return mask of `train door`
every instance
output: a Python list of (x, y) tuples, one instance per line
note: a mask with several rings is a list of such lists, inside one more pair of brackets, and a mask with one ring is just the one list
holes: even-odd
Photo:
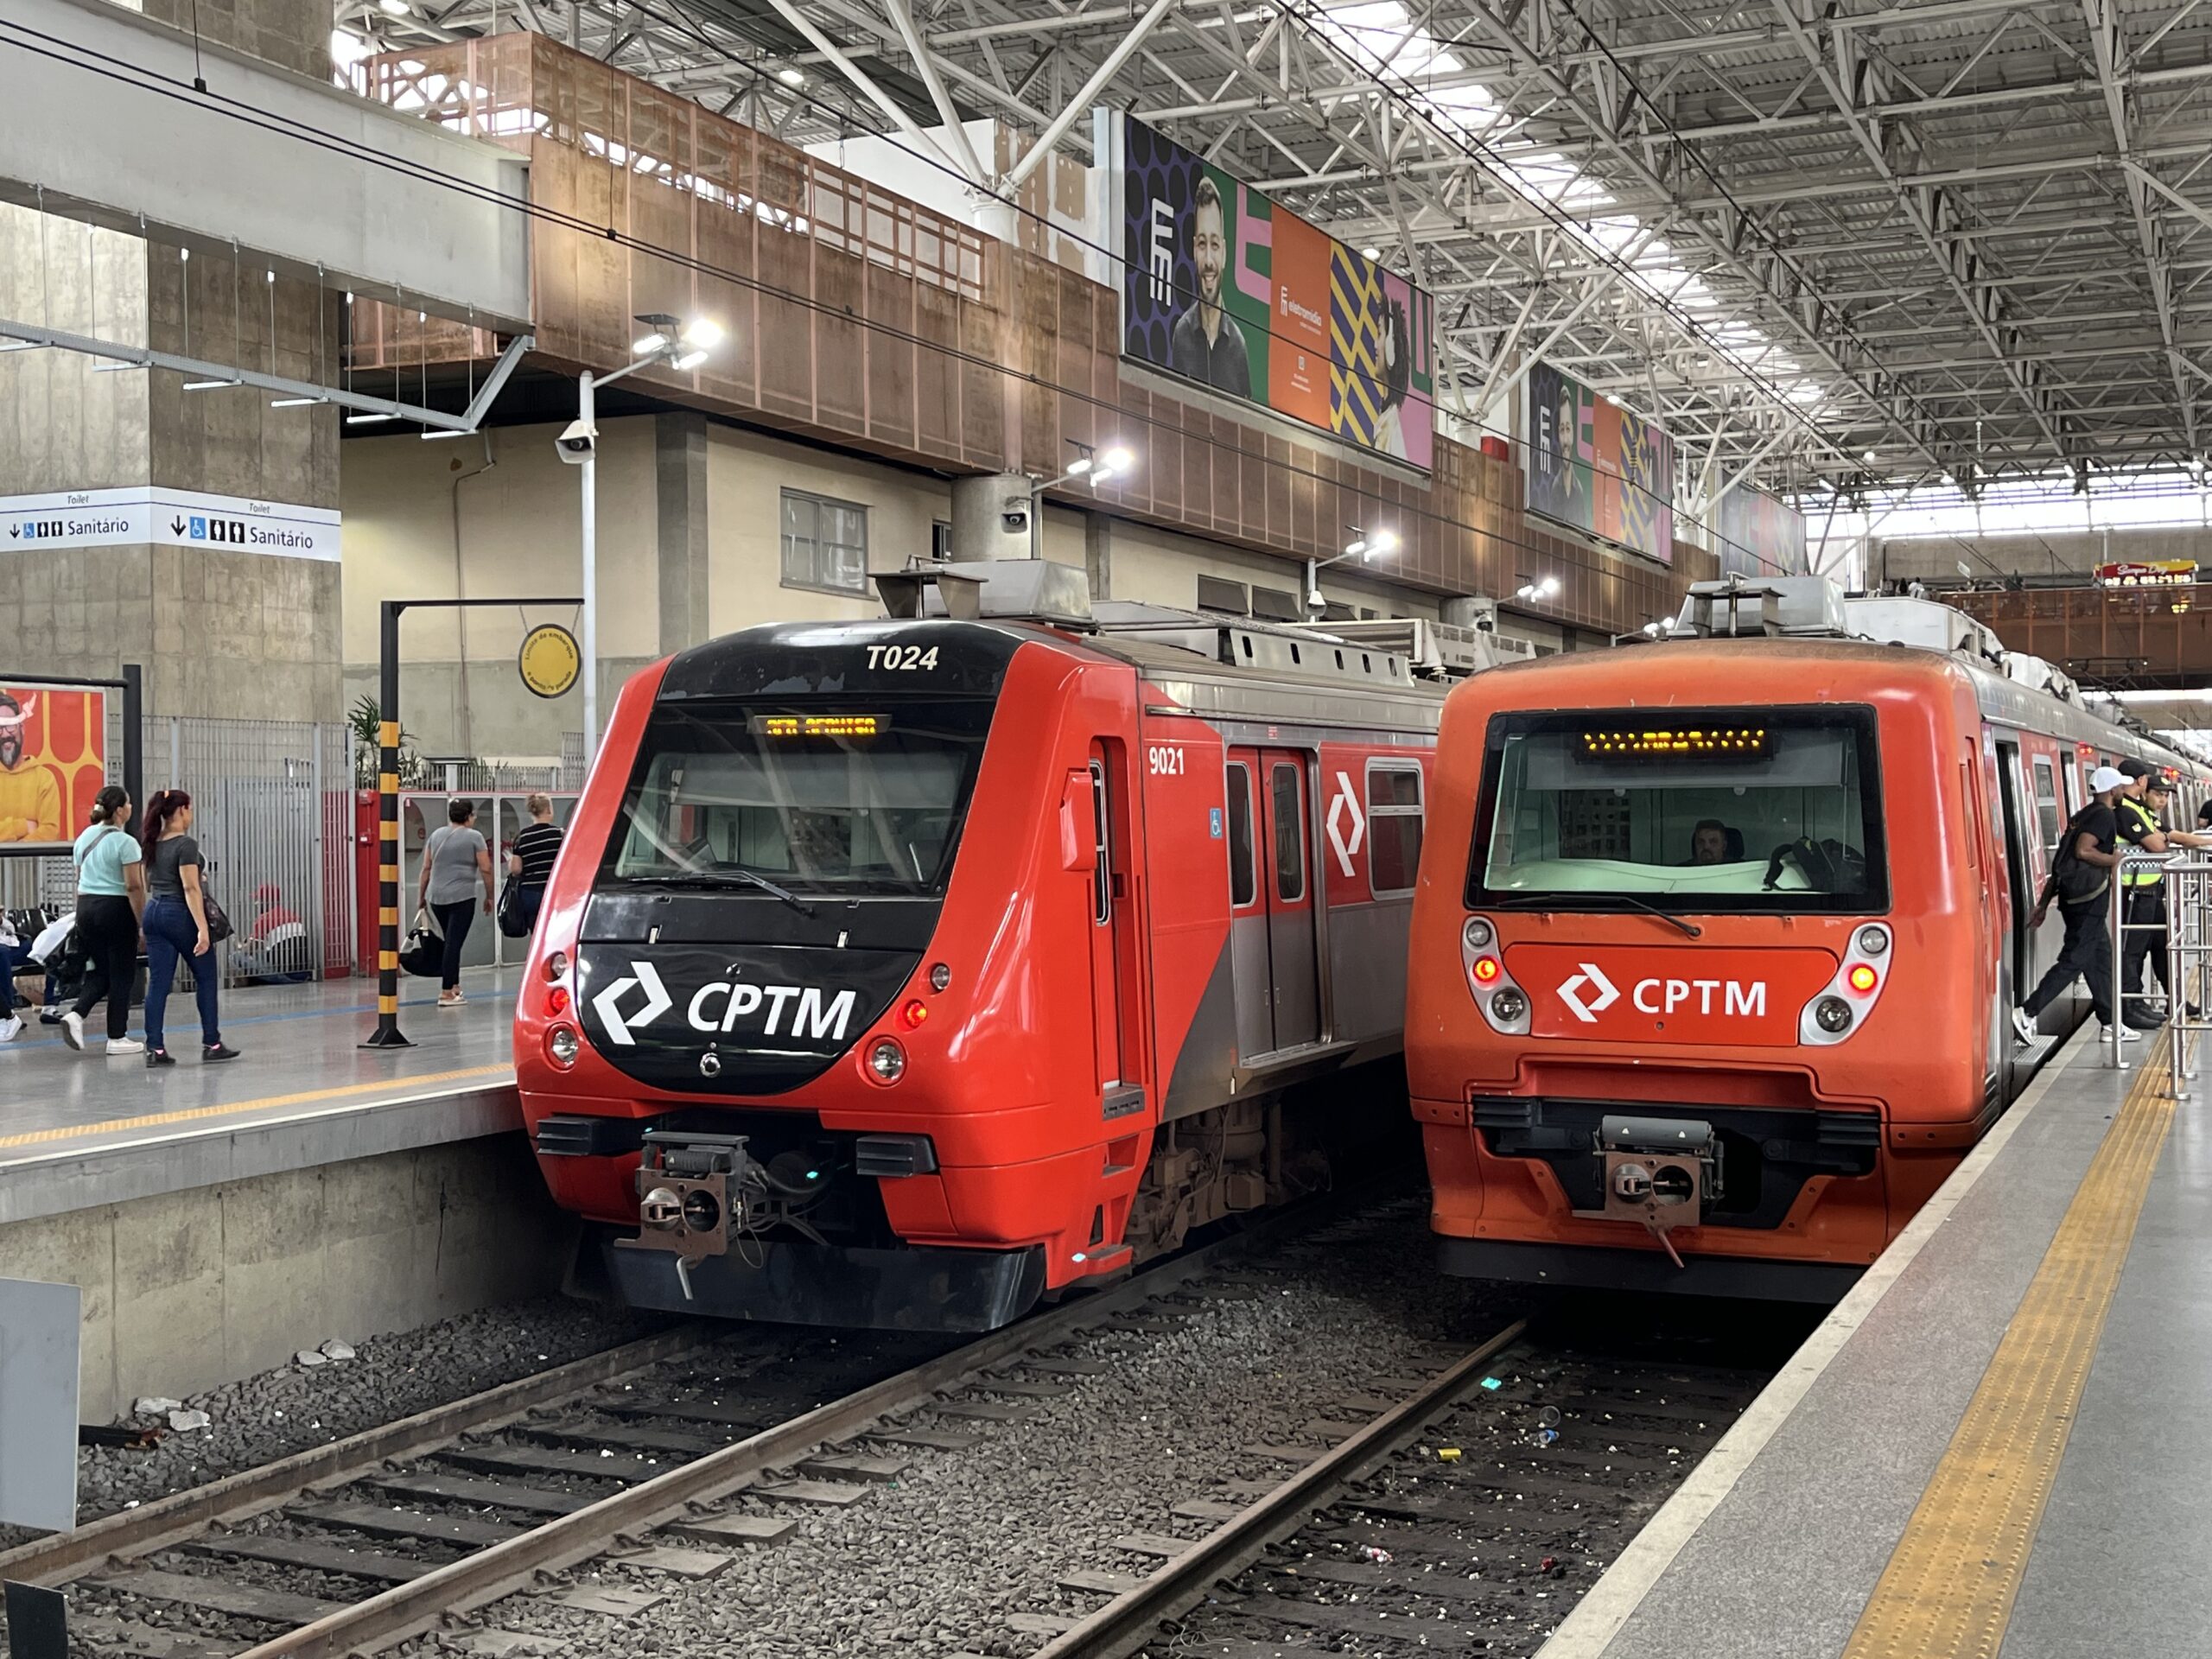
[(1098, 1082), (1103, 1090), (1138, 1081), (1135, 1047), (1138, 1038), (1135, 989), (1134, 903), (1128, 878), (1132, 839), (1123, 779), (1118, 774), (1117, 758), (1103, 742), (1093, 741), (1089, 763), (1096, 851), (1093, 868), (1091, 945), (1095, 1043)]
[(1310, 776), (1306, 756), (1290, 751), (1259, 750), (1262, 778), (1262, 888), (1266, 909), (1274, 1047), (1281, 1049), (1317, 1041), (1320, 1033), (1318, 959), (1308, 796)]
[(1239, 1055), (1249, 1058), (1274, 1048), (1267, 903), (1261, 891), (1259, 791), (1263, 772), (1258, 750), (1237, 749), (1230, 751), (1224, 774), (1230, 888), (1230, 943)]
[(1996, 741), (2006, 857), (2005, 867), (2011, 892), (2008, 961), (2011, 968), (2012, 1001), (2018, 1001), (2034, 984), (2029, 916), (2035, 902), (2037, 877), (2028, 843), (2036, 832), (2027, 817), (2028, 802), (2018, 741), (2000, 736)]

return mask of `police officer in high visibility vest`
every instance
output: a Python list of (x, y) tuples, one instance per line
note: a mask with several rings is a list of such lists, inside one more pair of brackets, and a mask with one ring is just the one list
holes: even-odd
[[(2170, 1003), (2174, 996), (2165, 944), (2166, 907), (2163, 870), (2140, 869), (2122, 873), (2123, 895), (2122, 983), (2127, 1012), (2139, 1015), (2150, 1011), (2141, 998), (2145, 963), (2148, 960)], [(2120, 769), (2131, 781), (2116, 803), (2121, 835), (2138, 853), (2165, 854), (2173, 845), (2199, 849), (2212, 847), (2212, 836), (2164, 829), (2164, 812), (2171, 798), (2171, 785), (2163, 773), (2137, 760), (2123, 760)]]

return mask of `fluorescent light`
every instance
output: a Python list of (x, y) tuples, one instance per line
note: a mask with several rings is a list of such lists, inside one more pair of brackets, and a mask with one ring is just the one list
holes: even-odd
[(326, 398), (313, 397), (300, 397), (272, 399), (269, 406), (273, 409), (281, 409), (318, 405), (327, 402)]
[(1090, 456), (1080, 456), (1070, 464), (1065, 469), (1064, 475), (1071, 477), (1078, 476), (1090, 471), (1094, 464)]
[(424, 430), (420, 435), (423, 441), (434, 441), (452, 440), (471, 436), (474, 434), (467, 431), (449, 429)]
[(776, 71), (777, 79), (788, 86), (796, 88), (804, 85), (807, 78), (804, 72), (795, 67), (786, 66)]
[(242, 384), (240, 380), (219, 378), (184, 382), (181, 388), (184, 391), (193, 391), (233, 387)]
[(91, 372), (96, 373), (107, 373), (125, 372), (145, 368), (147, 365), (127, 362), (112, 362), (96, 365)]
[(643, 336), (633, 341), (632, 350), (634, 355), (642, 357), (662, 352), (670, 343), (664, 334), (657, 331)]
[(1363, 539), (1355, 539), (1345, 546), (1344, 551), (1346, 556), (1363, 556), (1369, 551), (1369, 543)]
[(0, 341), (0, 353), (26, 351), (43, 348), (45, 342), (16, 340)]
[(706, 361), (709, 354), (706, 350), (698, 349), (682, 354), (674, 359), (673, 365), (677, 371), (687, 372), (696, 369)]
[(348, 415), (346, 418), (346, 424), (362, 424), (389, 422), (399, 418), (396, 414), (382, 412), (360, 412)]
[(411, 10), (408, 0), (379, 0), (379, 8), (385, 15), (397, 17), (408, 16)]
[(700, 317), (693, 320), (683, 331), (682, 338), (685, 343), (700, 351), (710, 351), (721, 343), (724, 337), (724, 331), (720, 324), (709, 318)]

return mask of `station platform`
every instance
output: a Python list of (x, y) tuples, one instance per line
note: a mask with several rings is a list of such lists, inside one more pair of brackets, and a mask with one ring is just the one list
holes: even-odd
[[(168, 1012), (175, 1066), (149, 1070), (139, 1057), (105, 1058), (90, 1029), (87, 1052), (70, 1051), (57, 1027), (27, 1018), (20, 1037), (0, 1048), (0, 1225), (99, 1205), (520, 1128), (511, 1060), (514, 969), (469, 973), (462, 1007), (440, 1010), (431, 982), (402, 983), (401, 1028), (416, 1046), (394, 1051), (359, 1048), (376, 1024), (375, 981), (363, 978), (226, 991), (221, 1003), (222, 1032), (242, 1057), (219, 1066), (197, 1063), (197, 1014), (189, 995), (172, 995)], [(143, 1007), (132, 1009), (132, 1035), (143, 1038)]]
[(1538, 1659), (2075, 1659), (2088, 1653), (2171, 1659), (2208, 1652), (2212, 1586), (2202, 1569), (2212, 1463), (2212, 1083), (2200, 1076), (2180, 1103), (2171, 1097), (2167, 1033), (2127, 1048), (2128, 1070), (2113, 1070), (2092, 1022), (2083, 1027), (1564, 1622)]

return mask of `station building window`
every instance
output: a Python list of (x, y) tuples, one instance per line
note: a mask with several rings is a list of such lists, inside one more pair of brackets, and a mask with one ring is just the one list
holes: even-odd
[(1262, 619), (1289, 621), (1303, 620), (1303, 611), (1298, 595), (1293, 592), (1255, 586), (1251, 588), (1252, 615)]
[(1249, 614), (1249, 606), (1244, 584), (1201, 575), (1197, 577), (1197, 602), (1198, 610), (1242, 617)]
[(865, 594), (868, 582), (868, 509), (862, 505), (787, 489), (782, 491), (782, 586), (850, 594)]

